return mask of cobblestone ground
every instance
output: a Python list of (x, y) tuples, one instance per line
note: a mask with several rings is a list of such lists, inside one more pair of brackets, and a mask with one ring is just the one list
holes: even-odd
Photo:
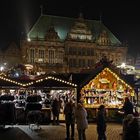
[[(26, 132), (32, 139), (37, 140), (65, 140), (65, 133), (66, 129), (65, 128), (65, 123), (64, 125), (63, 123), (58, 126), (50, 125), (41, 126), (41, 130), (35, 131), (30, 130), (28, 126), (19, 126), (22, 130)], [(107, 140), (121, 140), (121, 136), (120, 134), (122, 130), (122, 125), (118, 124), (109, 123), (108, 125), (107, 123), (107, 133), (106, 131), (107, 136)], [(94, 124), (89, 124), (89, 126), (87, 130), (86, 131), (87, 140), (97, 140), (96, 125)], [(77, 130), (75, 127), (75, 140), (78, 140), (78, 137)]]

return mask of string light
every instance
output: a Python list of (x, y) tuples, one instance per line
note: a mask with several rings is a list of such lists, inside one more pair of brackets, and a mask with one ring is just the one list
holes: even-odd
[(75, 87), (77, 87), (77, 85), (64, 80), (54, 77), (50, 76), (46, 77), (43, 79), (36, 80), (35, 82), (31, 82), (24, 84), (21, 83), (7, 78), (0, 76), (0, 79), (11, 82), (12, 83), (25, 87), (31, 85), (35, 84), (33, 83), (38, 83), (43, 81), (46, 80), (52, 79), (53, 80), (58, 81), (62, 83), (66, 83), (67, 85), (71, 85)]

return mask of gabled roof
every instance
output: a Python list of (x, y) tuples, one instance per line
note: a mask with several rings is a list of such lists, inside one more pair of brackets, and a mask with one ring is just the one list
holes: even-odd
[[(50, 26), (53, 24), (56, 32), (58, 32), (58, 34), (61, 40), (65, 40), (66, 37), (72, 26), (77, 19), (73, 18), (64, 17), (48, 15), (41, 15), (37, 21), (33, 26), (29, 32), (28, 33), (28, 37), (32, 39), (38, 38), (44, 40), (45, 35)], [(113, 34), (102, 22), (95, 20), (86, 20), (85, 18), (85, 21), (91, 30), (92, 33), (94, 38), (92, 39), (97, 39), (100, 33), (105, 30), (108, 33), (111, 43), (115, 45), (120, 45), (121, 43)]]
[(77, 86), (77, 85), (67, 80), (67, 78), (62, 75), (56, 74), (52, 75), (44, 75), (37, 80), (31, 82), (26, 84), (27, 87), (34, 88), (71, 88), (69, 87), (73, 88), (71, 87), (76, 88)]
[(39, 76), (35, 79), (30, 79), (29, 77), (23, 76), (25, 77), (16, 78), (12, 78), (12, 79), (6, 76), (0, 76), (0, 88), (17, 88), (21, 87), (26, 88), (36, 88), (40, 89), (41, 87), (41, 89), (50, 88), (57, 88), (55, 89), (62, 88), (76, 88), (77, 86), (77, 85), (69, 81), (67, 76), (66, 76), (62, 74), (48, 74), (46, 75)]
[(72, 82), (76, 83), (80, 89), (87, 84), (99, 74), (104, 70), (106, 69), (111, 73), (112, 73), (118, 77), (122, 82), (127, 84), (129, 88), (130, 87), (133, 88), (134, 86), (134, 80), (132, 76), (125, 76), (120, 73), (118, 69), (118, 68), (111, 64), (112, 63), (108, 61), (108, 63), (105, 59), (105, 61), (101, 61), (95, 65), (95, 67), (91, 70), (86, 73), (86, 72), (82, 74), (73, 74), (73, 78)]

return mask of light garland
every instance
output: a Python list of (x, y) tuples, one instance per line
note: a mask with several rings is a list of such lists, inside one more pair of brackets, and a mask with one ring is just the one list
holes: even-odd
[(48, 76), (43, 79), (36, 80), (35, 82), (31, 82), (24, 84), (21, 83), (7, 78), (0, 76), (0, 80), (1, 78), (2, 80), (10, 82), (16, 84), (20, 86), (26, 87), (27, 86), (33, 85), (35, 83), (39, 83), (45, 80), (47, 80), (51, 79), (55, 81), (56, 81), (67, 84), (68, 85), (72, 86), (77, 87), (77, 85), (73, 83), (60, 79), (52, 76)]
[[(100, 73), (96, 75), (94, 79), (96, 79), (98, 79), (100, 75), (103, 71), (107, 71), (111, 73), (117, 80), (118, 82), (120, 80), (120, 82), (130, 89), (130, 91), (131, 89), (133, 94), (134, 92), (134, 91), (132, 87), (126, 83), (125, 82), (125, 81), (119, 78), (119, 76), (113, 72), (108, 68), (104, 68)], [(93, 80), (93, 79), (91, 80), (90, 80), (88, 84), (84, 86), (81, 90), (81, 92), (88, 88), (87, 85), (89, 85)]]

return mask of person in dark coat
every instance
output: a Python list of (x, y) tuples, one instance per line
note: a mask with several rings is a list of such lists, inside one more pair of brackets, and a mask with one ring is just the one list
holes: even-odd
[(105, 136), (106, 128), (106, 121), (105, 116), (106, 112), (105, 114), (105, 109), (104, 105), (100, 105), (97, 115), (96, 122), (97, 120), (97, 126), (98, 140), (106, 140), (106, 134)]
[(51, 105), (52, 109), (53, 119), (53, 124), (55, 124), (59, 125), (59, 120), (60, 108), (61, 104), (60, 106), (60, 101), (56, 98), (55, 98), (52, 103), (52, 107)]
[(123, 140), (139, 140), (140, 139), (139, 136), (139, 127), (137, 118), (134, 117), (133, 114), (128, 114), (124, 120), (123, 125)]
[(71, 101), (73, 100), (68, 100), (70, 101), (66, 103), (64, 110), (65, 117), (66, 129), (66, 140), (69, 140), (70, 138), (70, 126), (71, 128), (71, 140), (74, 139), (74, 134), (75, 120), (75, 106), (73, 102)]
[(128, 115), (129, 114), (133, 114), (133, 105), (131, 101), (130, 101), (128, 97), (126, 97), (125, 100), (123, 107), (124, 115), (124, 117)]
[[(125, 119), (128, 114), (133, 114), (133, 105), (131, 101), (130, 101), (128, 97), (125, 97), (125, 99), (122, 109), (120, 109), (124, 112), (122, 113), (123, 115), (123, 123)], [(122, 131), (120, 134), (121, 135), (123, 135)]]

